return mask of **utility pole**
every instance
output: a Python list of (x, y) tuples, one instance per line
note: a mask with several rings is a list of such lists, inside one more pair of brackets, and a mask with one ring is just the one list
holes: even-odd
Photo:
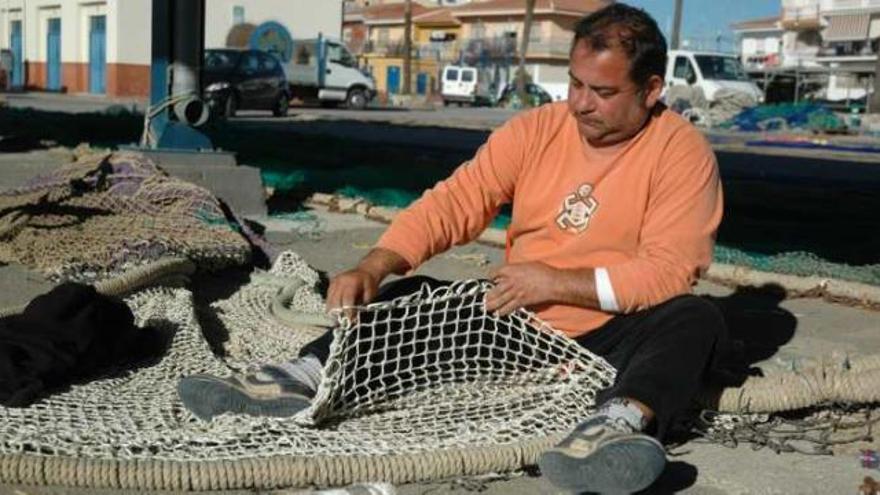
[(675, 0), (674, 15), (673, 28), (671, 36), (671, 49), (678, 49), (680, 45), (681, 20), (682, 14), (682, 8), (683, 0)]
[(412, 33), (412, 7), (411, 0), (405, 0), (404, 13), (404, 19), (403, 72), (403, 86), (401, 94), (405, 95), (409, 95), (411, 91), (411, 59), (412, 45), (411, 41)]
[(533, 19), (534, 9), (536, 0), (526, 0), (526, 9), (523, 30), (523, 37), (521, 41), (520, 52), (520, 56), (517, 74), (517, 91), (520, 102), (524, 106), (528, 105), (526, 85), (528, 79), (525, 68), (525, 63), (528, 47)]

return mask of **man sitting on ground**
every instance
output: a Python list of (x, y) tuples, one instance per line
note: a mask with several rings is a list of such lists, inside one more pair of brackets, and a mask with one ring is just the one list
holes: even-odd
[[(518, 308), (532, 309), (546, 322), (617, 367), (616, 383), (600, 395), (601, 405), (564, 440), (541, 456), (539, 466), (552, 482), (571, 490), (606, 492), (639, 491), (654, 482), (666, 463), (661, 442), (671, 422), (689, 406), (702, 382), (717, 342), (725, 335), (723, 319), (714, 305), (688, 292), (711, 261), (715, 233), (722, 215), (722, 195), (715, 157), (702, 134), (659, 102), (666, 64), (666, 43), (654, 20), (643, 11), (616, 2), (579, 21), (570, 54), (569, 101), (549, 104), (518, 115), (494, 132), (475, 156), (397, 217), (370, 253), (353, 269), (337, 275), (331, 282), (326, 303), (332, 309), (374, 301), (381, 282), (391, 274), (405, 274), (440, 252), (477, 238), (504, 204), (513, 203), (506, 263), (493, 272), (494, 288), (486, 295), (485, 310), (507, 315)], [(248, 377), (221, 378), (200, 376), (184, 379), (179, 386), (184, 403), (203, 418), (230, 411), (290, 415), (306, 406), (316, 390), (331, 338), (329, 334), (306, 346), (299, 358)]]

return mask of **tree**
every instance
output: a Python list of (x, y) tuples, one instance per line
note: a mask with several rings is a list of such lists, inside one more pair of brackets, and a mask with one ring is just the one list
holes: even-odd
[(519, 62), (517, 72), (517, 87), (518, 97), (524, 106), (528, 104), (528, 100), (526, 86), (528, 82), (528, 76), (525, 69), (525, 63), (528, 47), (533, 19), (534, 9), (536, 0), (526, 0), (526, 9), (523, 30), (523, 37), (521, 41), (520, 54)]

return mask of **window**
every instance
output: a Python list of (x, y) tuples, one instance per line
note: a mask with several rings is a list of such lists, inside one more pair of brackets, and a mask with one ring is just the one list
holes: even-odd
[(695, 55), (695, 58), (705, 79), (722, 80), (728, 80), (749, 81), (748, 77), (738, 60), (734, 57), (726, 56), (702, 55)]
[(542, 23), (536, 22), (532, 24), (529, 35), (529, 42), (540, 42), (542, 37)]
[(259, 60), (256, 52), (248, 52), (243, 55), (241, 60), (240, 67), (241, 72), (256, 72), (259, 68)]
[(445, 75), (445, 79), (449, 81), (458, 81), (458, 76), (459, 74), (457, 69), (452, 68), (448, 68), (446, 71)]
[(278, 63), (276, 59), (273, 55), (267, 54), (260, 54), (260, 72), (270, 73), (275, 72), (278, 68)]
[(461, 74), (461, 81), (464, 82), (473, 82), (474, 80), (474, 76), (475, 74), (473, 70), (464, 70)]
[(233, 25), (243, 24), (245, 17), (245, 10), (243, 6), (233, 6)]
[(239, 57), (239, 53), (234, 51), (219, 51), (205, 50), (205, 68), (227, 70), (233, 68), (238, 61)]
[(333, 43), (327, 43), (327, 59), (332, 62), (338, 63), (344, 66), (351, 67), (356, 67), (356, 62), (352, 56), (343, 46)]
[(472, 26), (471, 35), (472, 38), (477, 39), (484, 38), (486, 34), (485, 26), (482, 22), (478, 22)]
[(388, 28), (379, 28), (377, 32), (377, 42), (380, 46), (384, 46), (388, 44), (389, 38), (389, 32)]
[(675, 78), (688, 80), (687, 79), (693, 77), (693, 69), (690, 63), (686, 57), (678, 56), (675, 61), (673, 76)]

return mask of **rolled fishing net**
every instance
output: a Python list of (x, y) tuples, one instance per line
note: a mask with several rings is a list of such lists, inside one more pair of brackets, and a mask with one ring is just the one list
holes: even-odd
[(225, 214), (218, 200), (206, 189), (167, 175), (146, 157), (137, 153), (122, 152), (85, 158), (34, 179), (22, 187), (0, 192), (0, 262), (23, 264), (55, 280), (91, 281), (107, 277), (162, 258), (184, 256), (204, 268), (215, 268), (246, 263), (250, 258), (250, 246)]
[[(187, 490), (339, 485), (357, 481), (380, 480), (396, 483), (511, 470), (534, 464), (540, 452), (556, 442), (593, 409), (596, 393), (614, 382), (614, 368), (555, 331), (525, 310), (503, 317), (485, 313), (481, 301), (489, 285), (476, 281), (463, 281), (357, 309), (355, 317), (339, 317), (323, 379), (312, 406), (291, 419), (225, 415), (203, 423), (181, 406), (175, 388), (180, 377), (202, 372), (222, 376), (258, 363), (279, 362), (291, 358), (302, 344), (321, 334), (325, 321), (313, 283), (317, 276), (296, 255), (283, 254), (269, 272), (259, 272), (231, 299), (196, 309), (191, 293), (184, 289), (147, 289), (127, 298), (139, 326), (156, 328), (170, 336), (169, 350), (155, 361), (56, 393), (25, 409), (0, 408), (0, 482), (136, 489)], [(205, 325), (222, 326), (229, 334), (226, 356), (214, 354), (204, 336)]]

